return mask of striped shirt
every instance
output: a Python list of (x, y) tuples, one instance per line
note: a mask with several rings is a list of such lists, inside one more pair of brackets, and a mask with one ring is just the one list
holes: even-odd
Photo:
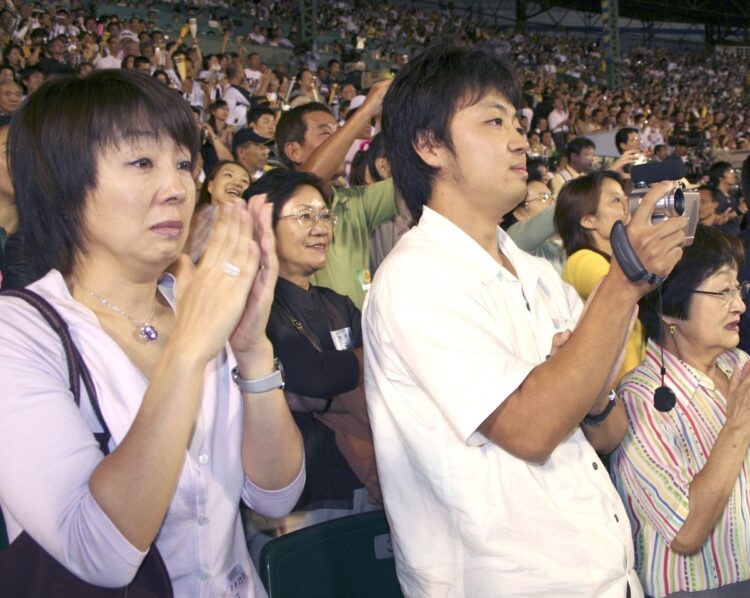
[[(681, 556), (668, 547), (685, 522), (689, 510), (689, 485), (702, 469), (726, 420), (726, 399), (708, 376), (686, 364), (665, 350), (666, 375), (665, 384), (675, 392), (677, 403), (673, 410), (664, 414), (654, 408), (653, 392), (660, 386), (660, 346), (649, 340), (644, 361), (623, 380), (617, 391), (628, 411), (628, 433), (612, 458), (612, 475), (630, 518), (634, 537), (636, 568), (647, 596), (662, 597), (678, 591), (700, 591), (750, 579), (750, 462), (746, 458), (723, 514), (699, 551), (691, 556)], [(729, 376), (750, 359), (744, 352), (735, 349), (718, 356), (717, 367)]]

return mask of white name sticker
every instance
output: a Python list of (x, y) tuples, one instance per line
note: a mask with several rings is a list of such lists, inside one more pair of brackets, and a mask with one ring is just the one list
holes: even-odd
[(353, 345), (352, 331), (350, 327), (340, 329), (330, 332), (336, 350), (342, 351), (351, 349)]

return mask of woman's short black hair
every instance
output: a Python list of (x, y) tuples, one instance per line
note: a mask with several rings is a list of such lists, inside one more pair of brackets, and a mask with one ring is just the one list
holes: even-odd
[[(744, 263), (744, 249), (742, 243), (738, 238), (727, 234), (714, 227), (698, 225), (693, 244), (684, 248), (682, 257), (661, 287), (662, 299), (662, 314), (684, 320), (689, 319), (690, 306), (694, 290), (698, 288), (702, 282), (726, 266), (741, 270)], [(639, 303), (639, 316), (647, 338), (659, 339), (661, 321), (659, 315), (659, 304), (658, 291), (655, 290), (643, 297)]]
[(557, 198), (554, 215), (554, 225), (562, 240), (566, 252), (568, 256), (581, 249), (596, 249), (591, 232), (581, 225), (581, 220), (584, 216), (596, 214), (600, 200), (604, 180), (612, 180), (623, 186), (623, 180), (620, 175), (612, 171), (598, 171), (568, 181), (561, 190)]
[(22, 104), (12, 120), (9, 135), (9, 167), (14, 188), (20, 224), (24, 233), (26, 254), (36, 275), (41, 276), (54, 267), (67, 276), (72, 270), (77, 254), (85, 249), (85, 237), (82, 222), (87, 194), (99, 185), (97, 166), (102, 151), (122, 141), (145, 135), (170, 139), (190, 152), (193, 162), (199, 153), (199, 135), (192, 112), (187, 102), (177, 100), (172, 90), (148, 76), (135, 72), (112, 69), (99, 71), (83, 79), (73, 76), (55, 78), (46, 82)]
[(267, 202), (273, 204), (273, 228), (277, 225), (282, 210), (284, 206), (300, 187), (308, 185), (316, 189), (321, 195), (326, 203), (329, 203), (322, 181), (316, 176), (310, 173), (301, 172), (279, 168), (265, 173), (262, 177), (252, 184), (248, 190), (247, 195), (252, 196), (262, 194), (267, 194)]
[(399, 73), (387, 93), (383, 103), (382, 128), (395, 186), (401, 193), (414, 218), (418, 220), (431, 194), (434, 178), (439, 170), (425, 163), (416, 152), (415, 145), (421, 137), (425, 137), (453, 151), (454, 147), (450, 132), (450, 124), (456, 112), (464, 107), (471, 106), (492, 91), (500, 92), (518, 110), (522, 105), (522, 86), (510, 65), (493, 51), (484, 47), (464, 48), (440, 44), (428, 49), (407, 64)]

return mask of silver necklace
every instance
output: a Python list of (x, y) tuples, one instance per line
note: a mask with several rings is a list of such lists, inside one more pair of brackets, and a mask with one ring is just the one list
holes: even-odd
[(87, 293), (103, 305), (128, 319), (136, 328), (140, 339), (150, 344), (157, 341), (159, 334), (157, 330), (150, 322), (154, 315), (157, 301), (155, 298), (149, 315), (144, 322), (140, 323), (124, 311), (111, 303), (106, 298), (102, 297), (78, 282), (77, 284)]

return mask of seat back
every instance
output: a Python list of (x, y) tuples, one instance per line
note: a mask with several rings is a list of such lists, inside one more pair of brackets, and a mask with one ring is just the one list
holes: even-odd
[(402, 594), (397, 580), (389, 527), (383, 511), (375, 511), (332, 520), (273, 539), (263, 547), (260, 557), (260, 575), (270, 598), (328, 598), (356, 596), (360, 598), (401, 598)]

